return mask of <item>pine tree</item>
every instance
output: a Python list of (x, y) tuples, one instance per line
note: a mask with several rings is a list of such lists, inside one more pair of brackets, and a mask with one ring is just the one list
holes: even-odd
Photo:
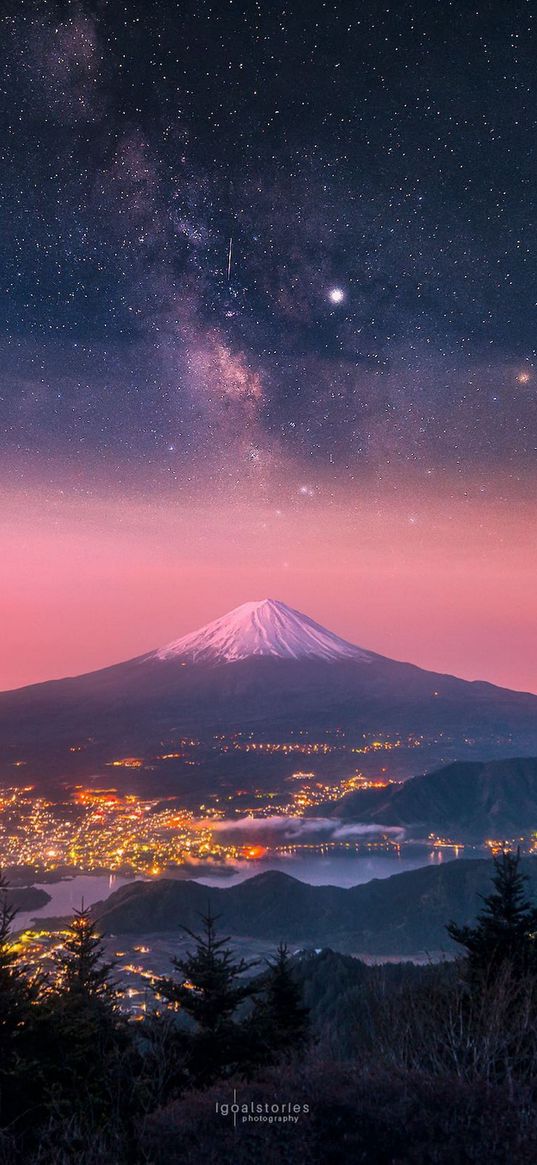
[(39, 996), (39, 982), (21, 962), (12, 939), (12, 930), (16, 912), (10, 905), (8, 897), (9, 884), (0, 872), (0, 1126), (13, 1123), (20, 1118), (21, 1112), (30, 1113), (28, 1088), (31, 1089), (32, 1102), (37, 1105), (39, 1097), (38, 1070), (39, 1041), (36, 1031), (42, 1012)]
[(107, 1107), (107, 1079), (118, 1056), (128, 1045), (127, 1024), (120, 1011), (118, 990), (110, 977), (114, 964), (106, 961), (103, 943), (88, 909), (83, 908), (75, 911), (61, 951), (56, 958), (57, 974), (50, 1000), (50, 1075), (57, 1080), (61, 1097), (70, 1103), (76, 1103), (80, 1088), (82, 1098), (95, 1099), (98, 1107)]
[(452, 921), (446, 929), (453, 940), (465, 948), (470, 980), (474, 982), (490, 981), (501, 970), (510, 969), (517, 975), (537, 972), (537, 910), (528, 899), (525, 887), (528, 878), (520, 871), (520, 853), (513, 854), (505, 851), (494, 861), (495, 869), (493, 879), (494, 891), (484, 898), (484, 906), (478, 916), (476, 926), (459, 926)]
[(63, 993), (81, 998), (88, 1002), (98, 1000), (115, 1012), (118, 1005), (117, 993), (110, 977), (115, 963), (105, 961), (103, 943), (88, 908), (75, 910), (63, 944), (63, 951), (57, 956), (58, 986)]
[(207, 915), (202, 916), (203, 930), (201, 934), (183, 928), (196, 944), (195, 950), (184, 957), (172, 959), (172, 964), (180, 978), (163, 977), (154, 986), (158, 994), (189, 1019), (194, 1029), (181, 1035), (185, 1054), (185, 1068), (190, 1079), (197, 1085), (205, 1085), (221, 1076), (239, 1070), (247, 1055), (246, 1047), (247, 1037), (245, 1024), (236, 1014), (241, 1005), (256, 995), (258, 989), (255, 983), (244, 978), (245, 974), (257, 965), (257, 961), (236, 960), (229, 946), (229, 937), (217, 937), (216, 920), (209, 909)]
[(9, 884), (0, 872), (0, 1065), (8, 1052), (8, 1046), (25, 1018), (34, 993), (31, 987), (24, 969), (20, 964), (11, 938), (12, 928), (16, 912), (9, 904), (8, 896)]
[(114, 962), (107, 961), (104, 944), (89, 910), (83, 907), (75, 911), (56, 961), (56, 977), (48, 996), (48, 1012), (45, 1032), (47, 1048), (46, 1081), (47, 1128), (42, 1134), (43, 1160), (75, 1161), (88, 1143), (98, 1143), (103, 1161), (127, 1160), (116, 1148), (117, 1142), (131, 1143), (136, 1104), (133, 1077), (137, 1064), (130, 1027), (120, 1008), (120, 993), (112, 977)]
[(256, 1005), (252, 1019), (252, 1024), (258, 1035), (260, 1058), (267, 1060), (276, 1059), (280, 1056), (293, 1053), (305, 1045), (309, 1036), (309, 1009), (303, 1005), (301, 989), (292, 974), (291, 961), (286, 944), (280, 943), (275, 958), (269, 965), (269, 971), (263, 986), (264, 996)]

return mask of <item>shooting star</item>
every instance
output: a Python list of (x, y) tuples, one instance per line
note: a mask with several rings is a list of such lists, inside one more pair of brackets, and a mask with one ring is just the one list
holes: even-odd
[(233, 240), (230, 236), (229, 243), (228, 252), (227, 275), (228, 283), (230, 279), (231, 268), (232, 262), (232, 244)]

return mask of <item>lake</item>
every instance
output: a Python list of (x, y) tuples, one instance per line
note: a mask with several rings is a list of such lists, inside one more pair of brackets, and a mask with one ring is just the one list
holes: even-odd
[(50, 901), (38, 911), (18, 912), (15, 921), (16, 930), (29, 926), (32, 920), (55, 916), (68, 916), (83, 905), (90, 906), (98, 901), (106, 898), (121, 886), (127, 884), (128, 879), (111, 874), (103, 875), (93, 875), (89, 874), (50, 883), (36, 883), (37, 888), (43, 889), (50, 897)]

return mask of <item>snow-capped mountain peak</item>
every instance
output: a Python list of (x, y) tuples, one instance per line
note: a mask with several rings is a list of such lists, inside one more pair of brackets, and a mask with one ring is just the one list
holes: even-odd
[(152, 657), (160, 660), (181, 659), (192, 662), (214, 661), (231, 662), (255, 656), (268, 656), (295, 660), (313, 657), (326, 660), (352, 659), (363, 662), (370, 662), (372, 656), (325, 629), (307, 616), (276, 600), (266, 599), (261, 601), (245, 603), (203, 627), (157, 650)]

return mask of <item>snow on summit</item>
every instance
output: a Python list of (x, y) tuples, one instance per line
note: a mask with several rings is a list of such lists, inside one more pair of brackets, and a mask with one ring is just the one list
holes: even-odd
[(255, 656), (268, 656), (295, 660), (311, 657), (329, 660), (353, 659), (368, 663), (371, 658), (367, 653), (330, 632), (305, 615), (276, 600), (266, 599), (261, 601), (245, 603), (203, 627), (157, 650), (152, 657), (162, 660), (181, 658), (194, 662), (213, 661), (235, 661)]

